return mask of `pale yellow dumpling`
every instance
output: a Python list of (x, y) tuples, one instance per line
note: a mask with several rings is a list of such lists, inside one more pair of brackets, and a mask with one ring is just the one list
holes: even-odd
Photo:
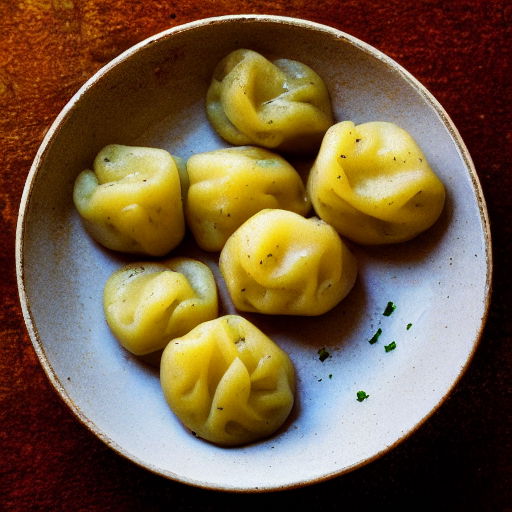
[(344, 121), (333, 126), (326, 133), (316, 160), (311, 170), (308, 181), (308, 193), (317, 215), (330, 224), (342, 235), (360, 244), (384, 244), (402, 242), (410, 239), (432, 226), (441, 214), (445, 199), (445, 190), (443, 184), (432, 170), (418, 145), (407, 132), (393, 123), (383, 122), (373, 122), (357, 125), (350, 121)]
[(239, 49), (229, 54), (217, 65), (207, 95), (207, 115), (214, 129), (226, 140), (235, 145), (254, 145), (294, 152), (305, 152), (317, 149), (323, 135), (327, 129), (333, 122), (330, 100), (327, 88), (318, 74), (305, 64), (289, 59), (279, 59), (271, 62), (257, 52), (245, 49)]
[(161, 384), (167, 402), (180, 421), (197, 436), (216, 444), (227, 446), (241, 445), (269, 436), (282, 426), (293, 406), (295, 389), (295, 374), (293, 365), (288, 355), (280, 347), (245, 318), (235, 315), (227, 315), (199, 325), (183, 337), (171, 341), (164, 350), (161, 360), (160, 373)]
[(132, 263), (113, 273), (107, 281), (104, 290), (104, 310), (107, 322), (114, 335), (125, 348), (136, 355), (145, 355), (164, 348), (171, 339), (184, 335), (200, 323), (215, 318), (218, 313), (218, 301), (216, 285), (212, 272), (207, 265), (189, 258), (174, 258), (161, 263), (153, 262)]
[(323, 314), (333, 308), (349, 293), (355, 282), (357, 271), (355, 258), (332, 227), (318, 218), (307, 219), (292, 212), (276, 209), (258, 212), (242, 225), (227, 241), (220, 255), (220, 268), (235, 307), (241, 311), (274, 314), (314, 316)]
[(76, 208), (83, 219), (87, 230), (96, 241), (108, 248), (118, 251), (156, 256), (164, 255), (177, 246), (184, 236), (185, 226), (179, 174), (176, 160), (166, 151), (158, 148), (136, 147), (112, 144), (105, 147), (99, 152), (94, 161), (93, 170), (84, 170), (75, 181), (73, 197)]
[(193, 155), (187, 162), (189, 185), (185, 211), (187, 222), (199, 246), (208, 251), (220, 251), (228, 238), (244, 221), (259, 211), (266, 208), (281, 208), (305, 215), (311, 207), (306, 197), (305, 186), (296, 170), (285, 160), (276, 154), (264, 149), (248, 146), (241, 146)]

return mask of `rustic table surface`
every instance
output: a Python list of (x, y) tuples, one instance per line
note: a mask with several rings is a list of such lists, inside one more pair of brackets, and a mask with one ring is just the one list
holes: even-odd
[[(0, 0), (0, 160), (1, 268), (5, 269), (0, 285), (0, 510), (130, 511), (149, 510), (212, 510), (245, 506), (306, 507), (329, 510), (413, 509), (499, 511), (512, 510), (510, 362), (512, 351), (510, 303), (511, 278), (505, 267), (511, 253), (512, 136), (510, 108), (512, 5), (504, 0), (417, 0), (411, 3), (398, 0), (234, 0)], [(229, 494), (190, 487), (152, 474), (117, 455), (79, 423), (51, 387), (39, 363), (26, 332), (18, 300), (14, 260), (15, 230), (20, 199), (30, 165), (49, 125), (72, 95), (96, 70), (128, 47), (164, 29), (205, 17), (245, 13), (276, 14), (303, 18), (333, 26), (361, 39), (391, 56), (421, 81), (442, 104), (458, 128), (472, 156), (488, 203), (493, 239), (494, 261), (494, 290), (488, 322), (473, 362), (444, 405), (411, 437), (381, 459), (346, 475), (302, 489), (257, 495)]]

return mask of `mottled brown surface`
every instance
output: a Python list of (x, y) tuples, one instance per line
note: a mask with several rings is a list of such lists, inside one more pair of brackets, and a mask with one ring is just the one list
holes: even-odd
[[(510, 391), (511, 334), (509, 257), (512, 247), (510, 207), (512, 190), (511, 155), (510, 76), (512, 7), (504, 0), (420, 0), (410, 3), (399, 0), (321, 0), (309, 3), (303, 0), (172, 1), (152, 0), (0, 0), (0, 160), (1, 266), (4, 270), (0, 291), (3, 301), (0, 316), (0, 510), (13, 511), (40, 510), (213, 510), (253, 505), (332, 510), (407, 509), (512, 511)], [(30, 164), (48, 126), (71, 96), (99, 67), (133, 44), (164, 29), (204, 17), (233, 13), (281, 14), (309, 19), (339, 28), (379, 48), (399, 62), (431, 90), (455, 122), (473, 158), (487, 199), (493, 233), (495, 264), (494, 294), (487, 328), (471, 366), (443, 407), (412, 437), (378, 461), (345, 476), (307, 488), (275, 494), (249, 496), (221, 494), (192, 488), (158, 477), (119, 457), (79, 424), (48, 383), (31, 346), (19, 308), (14, 266), (14, 242), (18, 206)]]

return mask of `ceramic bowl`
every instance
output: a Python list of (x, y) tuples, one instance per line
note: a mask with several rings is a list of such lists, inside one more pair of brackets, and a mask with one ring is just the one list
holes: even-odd
[[(211, 18), (175, 27), (135, 45), (101, 69), (77, 92), (56, 119), (38, 151), (26, 183), (19, 216), (16, 255), (20, 297), (27, 328), (39, 359), (53, 386), (81, 422), (118, 453), (153, 472), (190, 485), (225, 491), (265, 491), (292, 488), (339, 476), (376, 459), (412, 433), (440, 406), (469, 364), (478, 342), (488, 309), (491, 277), (490, 231), (484, 199), (471, 158), (449, 116), (422, 85), (390, 58), (346, 33), (308, 21), (283, 17), (250, 15)], [(247, 446), (225, 449), (200, 440), (183, 427), (167, 406), (161, 391), (157, 367), (124, 351), (107, 328), (102, 309), (103, 286), (110, 273), (132, 259), (101, 248), (86, 233), (71, 201), (74, 180), (104, 145), (112, 143), (156, 146), (182, 157), (227, 146), (214, 132), (205, 117), (205, 96), (215, 64), (230, 51), (244, 46), (267, 56), (293, 58), (309, 65), (326, 80), (337, 120), (349, 119), (358, 123), (375, 120), (391, 121), (403, 127), (416, 139), (447, 189), (447, 203), (441, 218), (431, 229), (409, 242), (393, 246), (369, 248), (350, 244), (359, 261), (359, 278), (350, 295), (329, 313), (315, 318), (247, 316), (289, 353), (298, 374), (297, 402), (288, 421), (273, 437)], [(223, 312), (234, 312), (217, 271), (218, 255), (202, 253), (186, 242), (174, 252), (194, 254), (209, 264), (218, 278)], [(390, 317), (381, 314), (390, 300), (397, 306)], [(367, 342), (379, 327), (383, 331), (377, 344)], [(397, 349), (386, 353), (384, 345), (395, 340)], [(358, 402), (356, 392), (365, 391), (370, 397)], [(322, 348), (331, 355), (324, 361), (318, 355)]]

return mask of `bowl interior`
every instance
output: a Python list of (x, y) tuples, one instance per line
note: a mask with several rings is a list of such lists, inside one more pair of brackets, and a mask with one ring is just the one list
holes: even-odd
[[(189, 484), (224, 490), (266, 490), (293, 487), (344, 473), (382, 454), (416, 428), (442, 401), (470, 360), (486, 316), (490, 274), (489, 238), (485, 207), (471, 162), (449, 119), (428, 93), (395, 63), (366, 45), (338, 31), (304, 21), (272, 17), (247, 16), (218, 18), (185, 25), (146, 40), (101, 69), (74, 97), (49, 132), (35, 160), (22, 201), (18, 234), (18, 272), (22, 305), (34, 346), (54, 386), (79, 418), (114, 449), (152, 471)], [(72, 204), (73, 181), (80, 171), (91, 166), (94, 156), (105, 144), (116, 143), (161, 147), (180, 157), (227, 146), (213, 131), (205, 118), (205, 95), (215, 64), (230, 51), (244, 46), (269, 56), (292, 58), (308, 64), (323, 77), (330, 91), (337, 121), (349, 119), (357, 123), (374, 120), (393, 121), (412, 133), (448, 190), (445, 212), (434, 227), (412, 241), (397, 246), (368, 248), (351, 245), (360, 265), (358, 281), (349, 296), (328, 314), (314, 318), (246, 316), (288, 351), (298, 372), (297, 402), (287, 424), (270, 439), (239, 448), (222, 449), (194, 437), (182, 427), (164, 402), (156, 367), (123, 351), (107, 329), (102, 308), (103, 286), (110, 273), (132, 258), (105, 250), (88, 237)], [(217, 270), (217, 254), (202, 253), (187, 239), (174, 253), (196, 256), (209, 264), (218, 277), (223, 312), (234, 312)], [(383, 330), (381, 341), (373, 346), (367, 342), (379, 326)], [(381, 315), (389, 300), (398, 307), (389, 318)], [(307, 173), (311, 160), (292, 161), (302, 173)], [(398, 348), (387, 354), (382, 346), (395, 339)], [(358, 390), (364, 390), (371, 396), (362, 403), (355, 399)], [(317, 351), (325, 347), (332, 356), (321, 362)]]

